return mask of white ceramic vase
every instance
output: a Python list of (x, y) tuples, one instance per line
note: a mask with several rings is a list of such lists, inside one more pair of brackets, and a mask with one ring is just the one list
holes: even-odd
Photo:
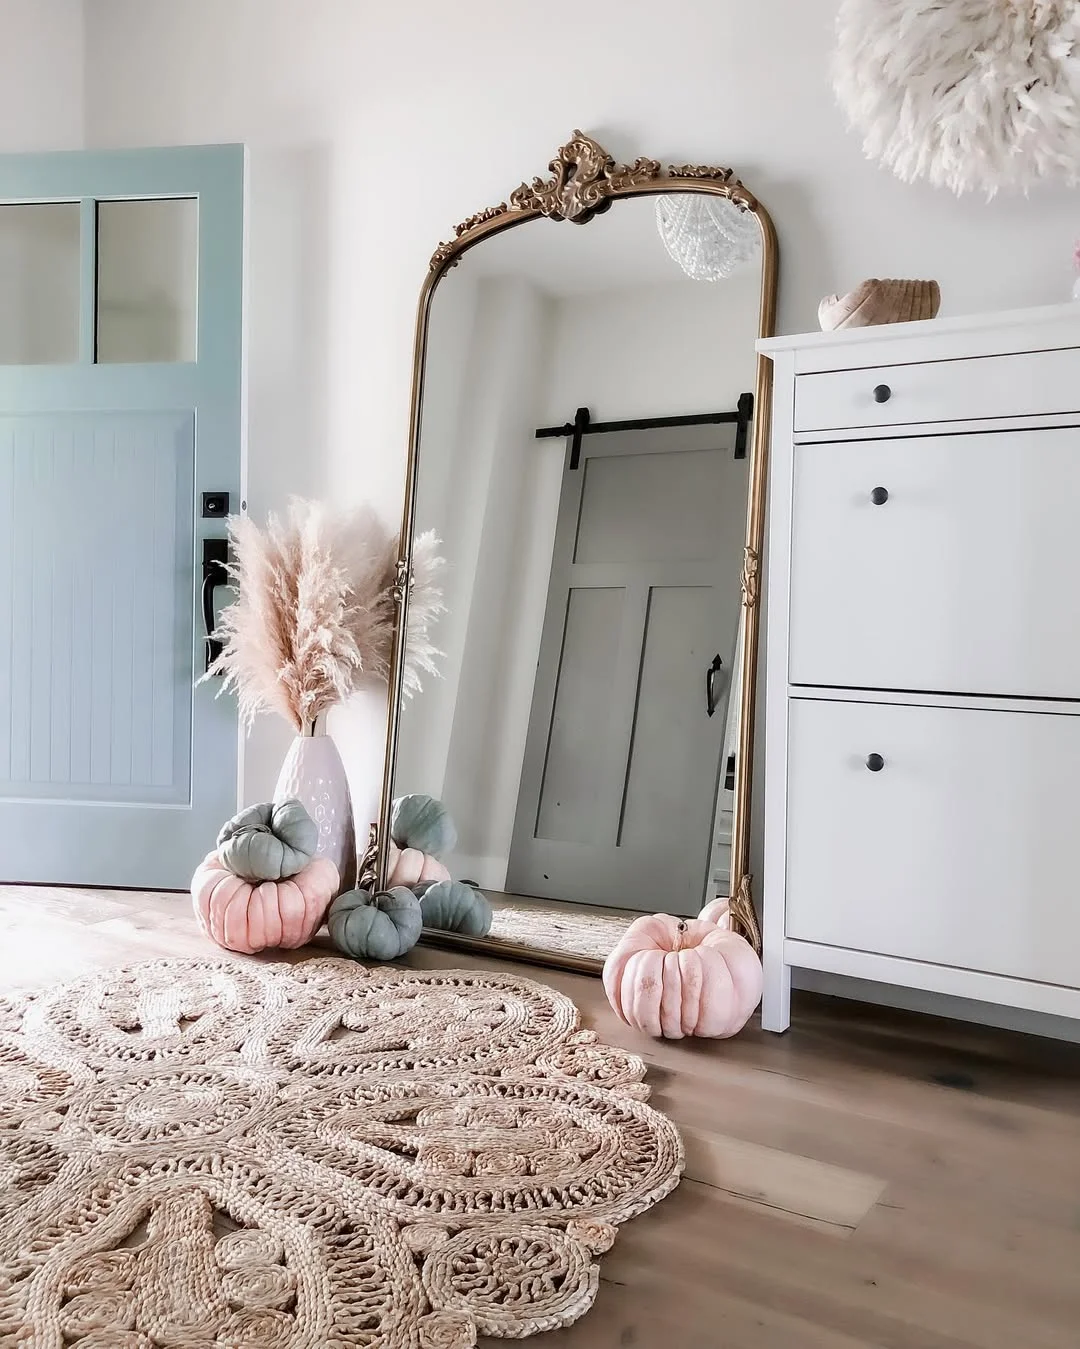
[(353, 813), (348, 782), (342, 761), (333, 739), (319, 728), (312, 735), (297, 735), (285, 757), (274, 793), (274, 801), (298, 798), (319, 827), (317, 854), (334, 862), (341, 879), (340, 892), (353, 888), (356, 871), (356, 846)]

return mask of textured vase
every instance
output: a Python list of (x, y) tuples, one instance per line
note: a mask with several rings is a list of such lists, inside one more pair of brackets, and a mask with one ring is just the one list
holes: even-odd
[(297, 736), (285, 757), (274, 793), (275, 803), (296, 797), (302, 803), (318, 827), (319, 839), (316, 854), (333, 862), (340, 876), (340, 892), (353, 887), (356, 869), (356, 845), (352, 806), (348, 782), (343, 764), (334, 741), (325, 732), (307, 736)]

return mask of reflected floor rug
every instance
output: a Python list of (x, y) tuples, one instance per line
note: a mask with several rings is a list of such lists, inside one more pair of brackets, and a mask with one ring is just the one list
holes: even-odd
[(683, 1150), (673, 1124), (646, 1104), (643, 1061), (581, 1029), (575, 1005), (552, 989), (514, 974), (362, 967), (348, 960), (321, 958), (290, 966), (247, 961), (160, 960), (94, 975), (43, 992), (0, 1000), (0, 1344), (37, 1349), (299, 1349), (469, 1349), (480, 1335), (522, 1337), (568, 1325), (589, 1310), (598, 1289), (598, 1257), (613, 1244), (618, 1226), (654, 1205), (679, 1184)]
[(492, 905), (493, 917), (490, 940), (533, 948), (586, 956), (603, 961), (625, 933), (631, 922), (641, 915), (640, 911), (607, 908), (555, 900), (543, 900), (485, 890)]

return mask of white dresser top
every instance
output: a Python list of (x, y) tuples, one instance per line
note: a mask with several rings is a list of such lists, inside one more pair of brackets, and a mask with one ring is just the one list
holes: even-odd
[(1080, 301), (1056, 305), (850, 329), (779, 336), (757, 341), (756, 350), (774, 359), (784, 353), (795, 353), (795, 373), (810, 373), (838, 369), (1063, 348), (1080, 347)]

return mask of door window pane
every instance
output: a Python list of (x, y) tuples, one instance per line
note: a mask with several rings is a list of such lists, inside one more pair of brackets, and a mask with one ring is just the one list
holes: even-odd
[(58, 202), (37, 204), (0, 204), (0, 365), (75, 363), (78, 359), (79, 330), (80, 206), (76, 202)]
[(102, 201), (97, 207), (97, 317), (96, 358), (99, 363), (190, 362), (196, 359), (198, 208), (195, 198), (152, 200)]

